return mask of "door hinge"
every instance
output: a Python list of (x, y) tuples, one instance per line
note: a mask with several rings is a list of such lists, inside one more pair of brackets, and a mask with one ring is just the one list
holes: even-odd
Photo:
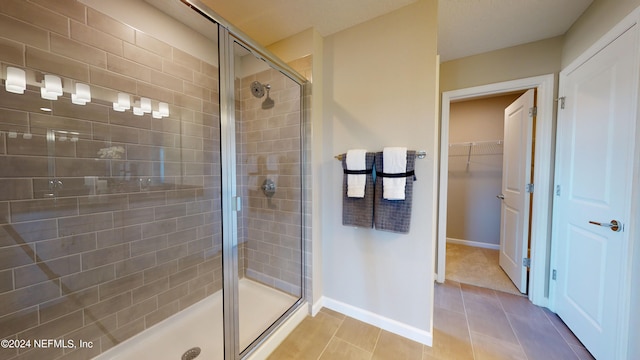
[(560, 196), (561, 194), (561, 187), (560, 185), (556, 185), (556, 189), (555, 192), (556, 196)]
[(529, 117), (536, 117), (537, 115), (537, 107), (535, 106), (530, 108), (529, 109)]
[(530, 268), (531, 264), (531, 259), (529, 258), (523, 258), (523, 266), (529, 268)]
[(556, 280), (557, 274), (557, 272), (554, 268), (552, 271), (552, 280)]
[(534, 184), (532, 183), (528, 184), (526, 184), (526, 192), (531, 193), (535, 192), (534, 191)]
[(566, 97), (562, 96), (564, 97), (559, 97), (558, 100), (560, 108), (561, 109), (565, 109), (565, 101)]

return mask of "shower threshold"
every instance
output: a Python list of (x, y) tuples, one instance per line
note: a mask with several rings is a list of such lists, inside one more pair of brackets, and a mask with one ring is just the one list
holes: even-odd
[[(179, 359), (189, 350), (193, 348), (200, 348), (201, 352), (196, 359), (211, 360), (223, 360), (223, 334), (222, 291), (219, 291), (182, 311), (168, 318), (94, 358), (98, 360)], [(240, 309), (239, 313), (240, 329), (240, 348), (244, 349), (296, 302), (297, 298), (275, 289), (243, 277), (239, 282), (239, 295)]]

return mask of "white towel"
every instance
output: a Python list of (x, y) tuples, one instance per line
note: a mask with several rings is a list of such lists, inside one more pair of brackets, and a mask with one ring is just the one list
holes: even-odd
[[(347, 181), (347, 196), (355, 198), (363, 198), (365, 194), (366, 175), (356, 175), (348, 174)], [(366, 170), (366, 150), (362, 149), (347, 150), (346, 159), (347, 170)]]
[[(406, 159), (407, 147), (387, 147), (383, 149), (383, 173), (391, 174), (406, 173)], [(389, 200), (405, 200), (405, 195), (406, 177), (396, 178), (391, 178), (383, 177), (383, 198)]]

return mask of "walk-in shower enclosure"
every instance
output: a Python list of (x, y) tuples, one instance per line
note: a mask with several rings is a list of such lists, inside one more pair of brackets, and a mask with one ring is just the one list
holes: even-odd
[(0, 340), (0, 359), (182, 359), (237, 359), (249, 354), (305, 301), (304, 248), (308, 211), (305, 157), (304, 95), (307, 82), (298, 74), (311, 65), (305, 57), (288, 66), (276, 59), (197, 1), (163, 0), (3, 0), (0, 5), (0, 60), (2, 80), (0, 91)]

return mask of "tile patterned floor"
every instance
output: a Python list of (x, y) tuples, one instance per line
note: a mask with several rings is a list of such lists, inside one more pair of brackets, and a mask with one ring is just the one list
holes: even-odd
[(397, 360), (439, 360), (454, 359), (491, 360), (512, 359), (541, 360), (594, 359), (557, 316), (546, 309), (533, 305), (524, 297), (455, 282), (449, 280), (444, 284), (435, 284), (434, 339), (433, 347), (428, 347), (327, 309), (323, 309), (313, 318), (307, 317), (270, 356), (269, 360), (323, 360), (327, 359), (346, 360), (354, 359)]

